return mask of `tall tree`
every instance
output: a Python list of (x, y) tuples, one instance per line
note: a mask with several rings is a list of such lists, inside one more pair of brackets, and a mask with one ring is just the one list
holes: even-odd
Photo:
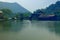
[(5, 17), (12, 17), (12, 13), (13, 13), (10, 9), (4, 8), (2, 9), (0, 9), (2, 11), (3, 11), (4, 18)]

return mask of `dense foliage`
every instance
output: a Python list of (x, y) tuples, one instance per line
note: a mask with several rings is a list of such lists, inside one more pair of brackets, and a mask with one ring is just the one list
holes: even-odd
[[(59, 17), (58, 18), (60, 17), (60, 1), (59, 1), (54, 4), (52, 4), (48, 7), (44, 9), (38, 9), (32, 13), (27, 12), (29, 13), (19, 13), (21, 12), (17, 13), (13, 13), (10, 9), (6, 8), (0, 9), (0, 11), (3, 11), (3, 14), (5, 18), (10, 18), (23, 19), (39, 19), (40, 16), (44, 16), (43, 17), (53, 14), (51, 15), (55, 15)], [(54, 17), (53, 16), (53, 18), (54, 18)]]

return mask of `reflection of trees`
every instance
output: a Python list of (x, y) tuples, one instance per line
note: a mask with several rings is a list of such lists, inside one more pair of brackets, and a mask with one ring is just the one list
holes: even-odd
[(48, 22), (48, 27), (50, 31), (55, 31), (54, 24), (53, 20), (52, 22)]
[(60, 34), (60, 21), (56, 22), (55, 21), (54, 27), (55, 25), (55, 32)]
[(55, 21), (53, 22), (54, 21), (48, 23), (49, 30), (55, 32), (55, 33), (59, 33), (60, 35), (60, 21)]
[(22, 29), (23, 25), (23, 21), (3, 21), (1, 22), (0, 23), (0, 31), (20, 31)]
[(11, 21), (4, 21), (3, 24), (3, 30), (5, 31), (9, 31), (9, 30), (11, 27)]
[(11, 27), (11, 22), (9, 21), (2, 21), (1, 23), (0, 21), (0, 26), (2, 31), (8, 31)]
[(16, 20), (11, 23), (12, 25), (10, 31), (15, 31), (16, 32), (21, 30), (23, 26), (23, 22), (24, 21)]

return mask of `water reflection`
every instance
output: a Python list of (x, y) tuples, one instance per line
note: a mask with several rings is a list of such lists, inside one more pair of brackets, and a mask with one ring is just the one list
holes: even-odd
[(0, 31), (10, 30), (9, 29), (11, 28), (11, 24), (10, 21), (4, 21), (0, 22)]
[(58, 34), (60, 34), (60, 21), (52, 21), (48, 23), (49, 30), (52, 32), (54, 32)]
[[(20, 21), (20, 20), (15, 20), (15, 21), (11, 20), (10, 21), (2, 21), (2, 22), (0, 22), (0, 40), (60, 40), (60, 35), (59, 34), (60, 34), (60, 21), (35, 21), (33, 20), (33, 21), (29, 21), (29, 20), (23, 20), (23, 21)], [(59, 36), (58, 36), (59, 35)]]
[(26, 22), (26, 20), (20, 21), (21, 20), (17, 20), (13, 21), (12, 20), (8, 21), (0, 21), (0, 29), (1, 33), (3, 31), (16, 31), (14, 32), (22, 30), (22, 28), (40, 28), (38, 27), (42, 28), (47, 29), (52, 32), (54, 32), (60, 34), (60, 21), (33, 21), (35, 20), (31, 21), (27, 20)]
[(23, 21), (19, 21), (17, 20), (13, 21), (9, 20), (11, 21), (1, 21), (0, 24), (0, 31), (3, 31), (1, 32), (6, 31), (20, 31), (22, 29), (23, 25)]

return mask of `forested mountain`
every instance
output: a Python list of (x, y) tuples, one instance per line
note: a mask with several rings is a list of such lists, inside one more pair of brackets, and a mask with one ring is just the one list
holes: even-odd
[(0, 2), (0, 9), (6, 8), (11, 10), (13, 13), (19, 13), (17, 12), (22, 13), (26, 13), (30, 12), (30, 11), (26, 9), (17, 3), (12, 3), (4, 2)]
[(45, 12), (49, 14), (54, 14), (58, 13), (56, 14), (60, 13), (60, 1), (57, 1), (55, 4), (51, 4), (50, 6), (45, 9)]

